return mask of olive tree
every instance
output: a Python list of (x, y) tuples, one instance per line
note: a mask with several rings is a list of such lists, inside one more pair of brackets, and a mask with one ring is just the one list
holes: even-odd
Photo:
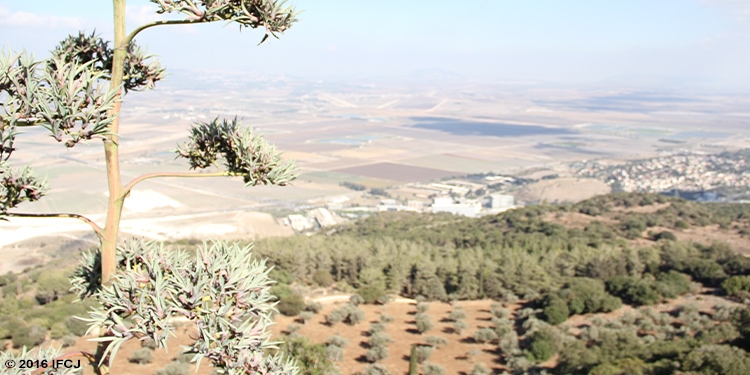
[[(176, 149), (177, 156), (188, 160), (191, 171), (183, 173), (148, 173), (124, 183), (120, 170), (120, 114), (124, 98), (131, 93), (153, 88), (165, 75), (157, 59), (135, 44), (135, 37), (147, 29), (159, 26), (221, 22), (237, 23), (241, 28), (265, 28), (265, 34), (260, 43), (289, 29), (296, 21), (296, 10), (279, 0), (152, 0), (159, 14), (174, 13), (178, 18), (151, 22), (127, 32), (125, 18), (126, 0), (113, 0), (114, 39), (111, 44), (94, 34), (81, 33), (66, 38), (51, 53), (49, 59), (37, 60), (25, 52), (4, 51), (0, 57), (0, 221), (15, 217), (64, 217), (78, 219), (90, 225), (100, 240), (99, 251), (85, 254), (72, 279), (73, 286), (81, 298), (95, 298), (101, 304), (89, 313), (88, 321), (99, 333), (97, 353), (72, 353), (89, 359), (99, 374), (109, 373), (109, 363), (124, 340), (151, 338), (162, 347), (174, 328), (170, 323), (170, 316), (181, 315), (193, 320), (199, 328), (196, 343), (189, 349), (199, 359), (207, 359), (222, 373), (295, 373), (295, 367), (278, 357), (264, 355), (264, 349), (271, 346), (266, 329), (274, 308), (268, 291), (271, 282), (264, 262), (250, 261), (250, 249), (221, 242), (205, 244), (195, 260), (182, 252), (165, 252), (159, 244), (136, 240), (124, 243), (118, 238), (123, 205), (133, 188), (144, 180), (163, 177), (203, 177), (240, 176), (246, 185), (287, 185), (297, 176), (295, 167), (251, 129), (240, 126), (237, 120), (217, 119), (192, 125), (187, 142)], [(47, 182), (37, 178), (29, 167), (13, 167), (10, 158), (17, 147), (20, 130), (37, 125), (48, 130), (54, 139), (69, 148), (94, 139), (102, 139), (108, 186), (107, 214), (103, 227), (83, 215), (72, 213), (35, 214), (18, 211), (19, 204), (40, 200), (48, 190)]]

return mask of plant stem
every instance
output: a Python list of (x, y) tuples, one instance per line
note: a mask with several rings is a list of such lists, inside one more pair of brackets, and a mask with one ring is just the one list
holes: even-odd
[(130, 182), (124, 187), (123, 192), (123, 196), (128, 196), (133, 187), (140, 182), (148, 179), (162, 177), (185, 177), (189, 178), (200, 177), (211, 177), (234, 176), (240, 176), (241, 174), (234, 173), (225, 171), (220, 172), (204, 173), (180, 173), (160, 172), (147, 174), (137, 177)]
[(162, 25), (177, 25), (182, 24), (205, 23), (211, 21), (195, 20), (165, 20), (163, 21), (155, 21), (141, 26), (137, 28), (130, 33), (125, 40), (127, 44), (125, 45), (129, 45), (138, 33), (142, 31), (151, 27)]
[(69, 213), (51, 213), (47, 214), (25, 213), (7, 213), (3, 216), (14, 217), (39, 218), (72, 218), (80, 220), (91, 226), (91, 227), (100, 239), (101, 241), (102, 235), (102, 228), (90, 219), (82, 215)]
[[(101, 265), (102, 285), (109, 283), (116, 270), (116, 250), (119, 227), (124, 199), (122, 192), (122, 185), (120, 172), (118, 143), (119, 121), (119, 116), (121, 109), (122, 87), (124, 71), (124, 63), (128, 49), (126, 41), (126, 0), (113, 0), (114, 34), (114, 52), (110, 88), (117, 92), (116, 103), (108, 115), (114, 119), (110, 126), (104, 140), (105, 160), (106, 164), (109, 196), (108, 201), (107, 215), (101, 243)], [(105, 354), (111, 342), (101, 342), (97, 345), (95, 371), (96, 375), (110, 375), (110, 356)]]
[(128, 45), (125, 41), (126, 37), (125, 22), (125, 16), (126, 0), (113, 0), (114, 18), (114, 53), (111, 80), (111, 89), (117, 91), (118, 99), (110, 115), (115, 118), (109, 127), (108, 134), (104, 141), (105, 156), (109, 191), (107, 215), (104, 229), (101, 250), (102, 272), (102, 283), (107, 284), (116, 270), (116, 247), (123, 202), (122, 185), (120, 172), (118, 142), (119, 122), (119, 116), (121, 109), (121, 103), (122, 83), (124, 71), (124, 62), (127, 53)]

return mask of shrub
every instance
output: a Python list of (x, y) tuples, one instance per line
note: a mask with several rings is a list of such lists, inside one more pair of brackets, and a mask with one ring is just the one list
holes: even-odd
[(333, 278), (329, 272), (322, 270), (316, 270), (312, 277), (314, 283), (322, 287), (328, 287), (334, 283)]
[(722, 280), (727, 277), (726, 273), (724, 272), (723, 267), (714, 260), (710, 259), (691, 259), (686, 263), (684, 271), (690, 274), (695, 280), (712, 285)]
[(422, 367), (424, 374), (425, 375), (445, 375), (445, 369), (441, 366), (434, 363), (429, 362), (425, 362)]
[(392, 374), (385, 366), (380, 364), (375, 363), (369, 365), (365, 368), (361, 374), (362, 375), (392, 375)]
[(9, 327), (12, 338), (12, 344), (14, 348), (28, 347), (29, 348), (39, 345), (44, 341), (46, 334), (46, 329), (38, 324), (30, 325), (23, 324), (15, 327)]
[(321, 303), (319, 302), (311, 302), (306, 305), (305, 310), (308, 311), (312, 312), (316, 314), (320, 312), (321, 311), (323, 307)]
[(708, 345), (693, 350), (686, 357), (683, 364), (683, 369), (692, 373), (734, 375), (741, 375), (750, 373), (750, 359), (745, 351), (739, 348), (728, 345)]
[(53, 339), (59, 339), (66, 335), (70, 333), (66, 326), (65, 326), (63, 322), (58, 322), (53, 324), (50, 328), (50, 338)]
[(498, 339), (497, 333), (493, 329), (487, 328), (481, 328), (474, 333), (473, 336), (474, 341), (480, 343), (487, 343)]
[(330, 314), (326, 316), (326, 321), (331, 325), (343, 322), (347, 323), (351, 325), (355, 325), (361, 322), (364, 318), (364, 313), (362, 310), (351, 304), (348, 304), (340, 308), (333, 310)]
[(530, 338), (530, 345), (529, 349), (530, 359), (540, 362), (546, 361), (548, 359), (557, 352), (558, 348), (557, 343), (557, 339), (551, 331), (547, 330), (540, 330), (533, 333)]
[(193, 353), (181, 353), (173, 360), (180, 363), (190, 364), (193, 359), (196, 355)]
[(342, 348), (346, 347), (348, 344), (348, 340), (338, 335), (334, 335), (334, 336), (329, 337), (325, 343), (329, 346), (334, 346)]
[(513, 329), (513, 324), (514, 324), (511, 320), (504, 318), (503, 319), (497, 318), (492, 318), (491, 322), (493, 326), (492, 325), (493, 330), (497, 333), (499, 337), (509, 334)]
[(386, 324), (391, 322), (394, 320), (393, 316), (385, 314), (381, 314), (379, 318), (379, 320), (382, 324)]
[(687, 222), (682, 220), (679, 220), (675, 222), (674, 227), (677, 229), (689, 229), (690, 227), (690, 226)]
[(453, 321), (456, 321), (461, 320), (466, 318), (466, 312), (462, 309), (454, 309), (449, 315), (449, 319)]
[(350, 304), (354, 306), (358, 306), (361, 304), (365, 303), (365, 300), (361, 295), (357, 294), (353, 294), (350, 298)]
[(309, 321), (313, 319), (314, 315), (314, 313), (310, 311), (301, 311), (299, 315), (299, 319), (303, 324), (307, 324)]
[(606, 289), (610, 294), (620, 296), (624, 295), (631, 286), (637, 283), (638, 279), (630, 276), (620, 275), (616, 275), (608, 280), (606, 283)]
[(359, 272), (358, 281), (359, 287), (358, 292), (362, 297), (365, 303), (371, 304), (376, 303), (386, 304), (388, 298), (387, 293), (387, 281), (382, 268), (374, 267), (368, 267), (363, 269)]
[(359, 324), (364, 319), (365, 315), (364, 313), (365, 312), (353, 305), (345, 305), (347, 315), (344, 321), (350, 325), (354, 325)]
[(291, 323), (289, 324), (288, 324), (286, 328), (286, 332), (290, 335), (292, 335), (296, 333), (301, 327), (299, 324)]
[(672, 241), (676, 241), (677, 239), (676, 235), (673, 233), (669, 231), (661, 231), (663, 232), (656, 233), (652, 238), (656, 241), (663, 240)]
[[(662, 296), (657, 290), (658, 285), (650, 278), (645, 277), (641, 280), (627, 276), (615, 276), (607, 282), (607, 290), (614, 295), (620, 296), (630, 303), (638, 305), (651, 305), (661, 300)], [(673, 291), (672, 287), (665, 283), (662, 284), (663, 291), (668, 293)], [(678, 285), (680, 276), (672, 275), (667, 277), (674, 280)], [(677, 289), (681, 288), (679, 285)]]
[(143, 364), (148, 364), (152, 362), (154, 358), (152, 350), (146, 348), (142, 348), (137, 350), (132, 353), (128, 360), (132, 363)]
[(4, 298), (15, 297), (18, 293), (19, 285), (15, 282), (10, 282), (9, 284), (2, 287), (2, 295)]
[(156, 372), (156, 375), (190, 375), (190, 369), (188, 364), (179, 362), (171, 362)]
[(16, 280), (17, 276), (10, 271), (8, 271), (8, 273), (4, 275), (0, 276), (0, 287), (3, 287)]
[(330, 345), (326, 347), (326, 354), (328, 359), (332, 361), (336, 362), (340, 361), (344, 359), (344, 351), (342, 347), (331, 345)]
[(626, 297), (633, 303), (639, 305), (651, 305), (661, 300), (661, 296), (656, 292), (651, 284), (644, 281), (641, 281), (630, 287), (627, 291)]
[(368, 189), (365, 185), (344, 181), (346, 182), (342, 182), (338, 185), (357, 191), (364, 191)]
[(750, 276), (732, 276), (723, 281), (721, 285), (723, 290), (727, 295), (734, 296), (738, 295), (741, 292), (750, 292)]
[(480, 363), (476, 363), (472, 370), (470, 371), (468, 375), (490, 375), (491, 373), (490, 369), (487, 368), (484, 364)]
[(295, 316), (304, 310), (305, 306), (304, 298), (298, 294), (293, 294), (281, 299), (276, 307), (278, 311), (282, 314), (286, 316)]
[(142, 348), (146, 348), (152, 350), (156, 350), (158, 347), (158, 343), (157, 345), (156, 341), (151, 338), (145, 338), (140, 341), (140, 344)]
[(379, 332), (374, 334), (369, 338), (368, 343), (369, 347), (385, 346), (388, 344), (393, 342), (393, 339), (392, 339), (386, 334), (382, 332)]
[(335, 309), (325, 317), (326, 321), (329, 325), (334, 325), (339, 323), (343, 321), (347, 316), (347, 312), (341, 308), (337, 309)]
[(418, 363), (421, 364), (430, 358), (433, 352), (433, 348), (431, 346), (427, 346), (417, 345), (415, 349), (415, 353), (416, 357)]
[(551, 296), (546, 299), (545, 304), (546, 305), (543, 310), (543, 318), (549, 323), (553, 325), (557, 325), (565, 322), (570, 315), (570, 312), (568, 308), (568, 304), (562, 299), (556, 296)]
[(417, 302), (416, 309), (418, 314), (427, 312), (429, 308), (429, 304), (425, 302), (419, 302), (418, 304)]
[(61, 339), (61, 344), (63, 348), (74, 346), (78, 337), (69, 334), (64, 336)]
[(384, 331), (386, 328), (385, 324), (378, 322), (374, 323), (373, 322), (368, 330), (368, 333), (373, 334)]
[(495, 306), (497, 307), (492, 307), (491, 311), (493, 316), (497, 318), (506, 318), (510, 316), (510, 311), (500, 306)]
[(358, 291), (361, 296), (362, 296), (364, 303), (371, 304), (384, 304), (388, 302), (388, 297), (386, 289), (384, 284), (379, 284), (377, 285), (370, 285), (362, 287)]
[(460, 335), (468, 328), (468, 326), (464, 320), (458, 320), (453, 323), (453, 328), (456, 333)]
[(656, 279), (657, 281), (656, 288), (663, 297), (670, 298), (675, 298), (690, 291), (690, 277), (682, 273), (675, 271), (671, 271), (667, 272), (662, 272)]
[(88, 325), (86, 322), (72, 316), (65, 319), (64, 323), (68, 330), (73, 334), (79, 336), (84, 336), (88, 329)]
[(448, 340), (443, 337), (435, 336), (429, 336), (425, 338), (425, 342), (430, 346), (433, 347), (437, 347), (441, 346), (446, 345), (448, 344)]
[(376, 362), (384, 359), (388, 357), (388, 351), (387, 347), (383, 346), (376, 346), (370, 348), (365, 354), (365, 358), (370, 362)]
[(330, 359), (327, 345), (310, 342), (307, 338), (300, 336), (295, 337), (287, 337), (284, 341), (280, 348), (285, 357), (295, 358), (300, 370), (299, 374), (333, 374), (337, 373), (335, 364)]
[(61, 296), (68, 293), (71, 287), (71, 285), (67, 277), (63, 274), (59, 272), (46, 272), (40, 276), (37, 282), (36, 299), (40, 305), (44, 305), (56, 300)]
[(424, 333), (432, 329), (433, 328), (433, 324), (430, 318), (427, 314), (422, 313), (420, 314), (415, 315), (415, 320), (417, 328), (417, 329), (420, 333)]
[(563, 300), (567, 301), (570, 314), (592, 313), (602, 311), (603, 303), (608, 296), (605, 290), (605, 286), (603, 282), (599, 280), (590, 278), (576, 277), (567, 282), (562, 290), (558, 294)]

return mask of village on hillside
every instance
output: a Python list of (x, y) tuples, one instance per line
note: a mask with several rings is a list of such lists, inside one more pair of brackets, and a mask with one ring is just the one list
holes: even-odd
[(491, 214), (496, 214), (516, 207), (517, 203), (513, 195), (492, 191), (515, 182), (514, 177), (489, 175), (482, 178), (483, 183), (464, 179), (458, 179), (429, 183), (415, 183), (404, 185), (400, 189), (411, 193), (413, 199), (403, 199), (399, 197), (392, 197), (384, 189), (372, 189), (362, 194), (379, 199), (369, 200), (378, 203), (367, 205), (356, 203), (348, 196), (327, 198), (324, 206), (313, 208), (304, 212), (292, 214), (278, 220), (279, 224), (290, 227), (299, 233), (308, 232), (341, 224), (348, 219), (354, 219), (377, 212), (399, 211), (439, 213), (444, 212), (469, 217), (478, 217)]

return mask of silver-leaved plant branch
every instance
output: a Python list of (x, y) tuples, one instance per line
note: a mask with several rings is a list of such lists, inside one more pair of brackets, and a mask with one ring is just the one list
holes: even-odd
[[(89, 35), (81, 32), (76, 36), (72, 35), (63, 40), (52, 52), (53, 58), (58, 58), (65, 62), (74, 62), (80, 64), (92, 63), (90, 69), (97, 72), (101, 72), (108, 82), (111, 78), (114, 51), (109, 42), (104, 40), (93, 32)], [(156, 82), (163, 79), (165, 70), (154, 56), (146, 53), (144, 49), (137, 45), (134, 40), (128, 44), (128, 49), (124, 64), (123, 88), (125, 92), (132, 91), (142, 91), (146, 89), (154, 89)]]
[[(111, 45), (94, 33), (80, 33), (64, 39), (45, 60), (36, 60), (29, 53), (0, 52), (0, 220), (10, 217), (49, 217), (78, 219), (90, 225), (100, 239), (99, 251), (86, 253), (71, 279), (80, 299), (95, 298), (100, 304), (84, 319), (99, 331), (97, 353), (78, 352), (60, 355), (56, 349), (21, 352), (22, 359), (83, 357), (91, 362), (97, 374), (109, 374), (113, 356), (127, 339), (154, 339), (162, 348), (174, 330), (173, 317), (184, 317), (194, 323), (193, 344), (182, 349), (193, 354), (195, 362), (208, 361), (222, 374), (297, 374), (298, 370), (292, 360), (281, 357), (269, 339), (274, 302), (269, 291), (271, 283), (265, 262), (250, 259), (250, 248), (219, 242), (204, 245), (196, 259), (181, 251), (167, 251), (156, 243), (134, 240), (123, 245), (118, 235), (123, 205), (136, 184), (149, 178), (241, 176), (246, 185), (287, 185), (298, 176), (296, 168), (251, 128), (241, 127), (236, 119), (196, 123), (191, 129), (189, 139), (176, 150), (178, 156), (188, 159), (191, 169), (215, 167), (217, 171), (162, 172), (143, 174), (124, 184), (119, 167), (119, 134), (121, 101), (128, 92), (150, 89), (165, 76), (159, 61), (133, 42), (139, 32), (154, 26), (224, 21), (238, 23), (241, 28), (265, 28), (265, 34), (261, 42), (290, 28), (296, 21), (296, 10), (279, 0), (150, 0), (158, 6), (157, 13), (181, 13), (185, 19), (155, 21), (141, 26), (126, 34), (125, 0), (113, 0), (114, 40)], [(39, 200), (47, 191), (47, 183), (36, 178), (30, 168), (12, 168), (9, 157), (17, 148), (16, 138), (24, 127), (39, 126), (48, 130), (54, 139), (69, 148), (92, 139), (102, 139), (108, 184), (107, 216), (103, 227), (82, 215), (73, 213), (25, 213), (13, 211), (20, 203)], [(14, 359), (11, 354), (3, 353), (3, 359)]]
[(121, 344), (130, 339), (152, 339), (161, 347), (166, 347), (168, 337), (174, 333), (173, 317), (184, 317), (196, 325), (191, 337), (195, 340), (192, 345), (183, 347), (185, 353), (194, 354), (192, 361), (198, 364), (204, 359), (208, 360), (220, 374), (294, 374), (298, 371), (292, 359), (284, 359), (278, 354), (269, 355), (266, 351), (276, 346), (269, 341), (270, 335), (268, 328), (272, 323), (271, 316), (275, 311), (273, 297), (269, 291), (272, 282), (268, 275), (269, 269), (264, 261), (252, 260), (250, 246), (244, 247), (220, 241), (204, 244), (194, 258), (184, 251), (167, 251), (159, 243), (137, 240), (133, 240), (118, 249), (118, 271), (109, 285), (101, 287), (97, 253), (87, 253), (72, 279), (73, 289), (81, 297), (94, 296), (102, 305), (92, 308), (87, 319), (92, 328), (104, 333), (95, 340), (112, 342), (108, 347), (114, 356)]
[(296, 167), (293, 162), (284, 160), (275, 147), (267, 142), (250, 128), (240, 126), (236, 117), (231, 121), (214, 119), (210, 122), (198, 122), (192, 127), (189, 142), (176, 150), (178, 157), (188, 158), (192, 169), (203, 169), (213, 166), (218, 166), (218, 161), (223, 162), (226, 171), (233, 175), (242, 176), (246, 185), (270, 185), (285, 186), (297, 177)]
[(260, 43), (264, 42), (269, 36), (277, 37), (276, 33), (282, 33), (291, 27), (297, 20), (298, 12), (291, 6), (286, 6), (286, 1), (270, 0), (201, 0), (197, 1), (189, 0), (150, 0), (159, 7), (157, 13), (177, 13), (184, 14), (186, 18), (182, 23), (227, 21), (239, 23), (240, 27), (254, 28), (265, 27), (266, 33)]

